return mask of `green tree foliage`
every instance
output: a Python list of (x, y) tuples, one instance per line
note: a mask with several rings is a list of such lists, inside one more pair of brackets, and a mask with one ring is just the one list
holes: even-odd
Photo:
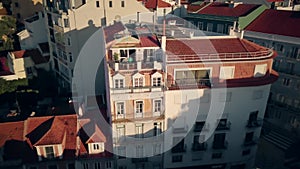
[(1, 20), (0, 21), (0, 38), (1, 38), (3, 42), (3, 46), (0, 46), (0, 50), (8, 50), (13, 49), (13, 44), (14, 40), (13, 39), (13, 34), (15, 33), (16, 29), (16, 19), (14, 17), (10, 16), (3, 16)]
[(28, 81), (27, 79), (23, 79), (8, 81), (5, 80), (0, 78), (0, 95), (4, 94), (4, 93), (16, 91), (17, 87), (20, 86), (28, 86)]

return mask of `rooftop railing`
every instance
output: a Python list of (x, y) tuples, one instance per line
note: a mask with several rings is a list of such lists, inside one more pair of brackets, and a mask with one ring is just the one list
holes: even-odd
[(187, 55), (168, 55), (167, 58), (167, 62), (187, 61), (202, 61), (221, 60), (234, 60), (253, 59), (264, 58), (271, 57), (269, 56), (273, 53), (272, 50), (264, 50), (266, 51), (249, 52), (231, 53), (225, 53), (209, 54), (205, 54)]

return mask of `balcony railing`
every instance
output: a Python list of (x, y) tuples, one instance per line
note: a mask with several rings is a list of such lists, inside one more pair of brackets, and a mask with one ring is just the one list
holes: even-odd
[(193, 151), (205, 151), (207, 148), (207, 143), (203, 142), (205, 143), (193, 143), (192, 148)]
[(168, 87), (175, 87), (179, 88), (184, 87), (211, 87), (211, 83), (210, 79), (195, 79), (191, 78), (193, 79), (188, 79), (172, 80), (168, 80)]
[(167, 60), (167, 62), (176, 62), (181, 61), (179, 62), (186, 61), (201, 61), (220, 60), (233, 60), (237, 59), (240, 60), (245, 59), (249, 59), (254, 58), (252, 59), (261, 58), (268, 58), (274, 52), (271, 50), (263, 50), (265, 51), (250, 52), (232, 53), (225, 53), (209, 54), (205, 54), (187, 55), (175, 55), (177, 56), (172, 55), (168, 55)]
[(219, 123), (218, 124), (216, 130), (229, 130), (231, 125), (231, 122), (227, 121), (225, 124)]
[(147, 112), (137, 113), (133, 112), (129, 113), (128, 112), (120, 115), (115, 115), (114, 114), (113, 119), (115, 122), (130, 121), (135, 120), (156, 119), (164, 119), (164, 114), (162, 110), (159, 115), (156, 113), (160, 113), (158, 112)]
[(226, 141), (222, 142), (214, 142), (212, 148), (215, 149), (219, 149), (217, 150), (223, 149), (227, 149), (228, 145), (228, 142)]
[(111, 92), (114, 93), (134, 93), (145, 92), (158, 91), (162, 91), (164, 87), (165, 86), (144, 86), (136, 87), (130, 86), (132, 87), (115, 88), (111, 88)]
[(179, 133), (187, 133), (188, 129), (188, 127), (189, 126), (185, 125), (181, 127), (173, 126), (173, 130), (172, 130), (174, 134)]
[(194, 132), (209, 131), (209, 124), (202, 123), (204, 124), (197, 124), (199, 125), (195, 124), (194, 127)]
[(258, 138), (254, 138), (251, 140), (245, 140), (243, 144), (245, 146), (252, 146), (257, 144), (258, 142)]
[(246, 127), (250, 128), (261, 127), (263, 123), (263, 120), (261, 119), (257, 119), (253, 120), (248, 120)]
[(171, 151), (173, 153), (181, 153), (186, 152), (186, 145), (178, 146), (179, 145), (175, 146), (174, 146)]

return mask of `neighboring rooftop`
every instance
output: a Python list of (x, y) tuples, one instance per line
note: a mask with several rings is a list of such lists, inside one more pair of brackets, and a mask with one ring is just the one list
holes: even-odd
[(269, 49), (260, 46), (244, 39), (234, 38), (214, 38), (212, 39), (168, 39), (166, 43), (166, 49), (168, 57), (167, 60), (170, 61), (174, 61), (183, 60), (181, 61), (197, 60), (201, 61), (201, 59), (206, 59), (210, 60), (217, 59), (241, 59), (254, 58), (262, 56), (267, 56), (271, 53)]
[(149, 9), (163, 8), (167, 8), (172, 6), (171, 4), (162, 0), (148, 0), (146, 1), (145, 2), (145, 7)]
[(247, 15), (259, 7), (261, 5), (255, 4), (237, 4), (235, 7), (234, 4), (224, 3), (218, 2), (214, 2), (212, 3), (206, 7), (205, 7), (198, 12), (198, 14), (214, 15), (219, 16), (239, 17), (245, 16)]
[(104, 35), (106, 43), (108, 43), (114, 40), (115, 38), (115, 34), (116, 34), (125, 30), (125, 29), (124, 25), (120, 22), (116, 22), (112, 25), (110, 25), (104, 28), (103, 27)]
[(273, 34), (287, 36), (296, 37), (300, 38), (300, 12), (296, 11), (289, 11), (277, 10), (269, 9), (267, 10), (266, 10), (251, 23), (245, 28), (246, 31), (261, 32), (259, 33)]

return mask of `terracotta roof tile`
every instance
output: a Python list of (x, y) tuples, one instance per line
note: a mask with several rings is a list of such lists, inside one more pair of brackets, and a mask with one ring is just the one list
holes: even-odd
[(166, 2), (162, 0), (146, 0), (145, 3), (145, 7), (149, 9), (163, 8), (167, 8), (172, 6), (171, 4)]
[(296, 37), (300, 38), (300, 12), (298, 11), (289, 11), (277, 10), (270, 9), (266, 10), (259, 16), (250, 24), (244, 29), (247, 31), (259, 32), (263, 33), (280, 35), (287, 36)]
[(245, 16), (247, 15), (260, 6), (261, 5), (253, 4), (239, 4), (235, 7), (229, 7), (231, 6), (227, 3), (213, 2), (215, 3), (212, 3), (198, 12), (198, 14), (203, 14), (221, 16), (238, 17)]
[(103, 27), (104, 32), (104, 36), (105, 36), (106, 43), (108, 43), (114, 40), (115, 37), (114, 36), (115, 34), (125, 30), (125, 29), (124, 25), (120, 22), (117, 22), (112, 25), (108, 26), (104, 28)]
[(140, 36), (139, 38), (140, 42), (140, 46), (143, 47), (159, 47), (160, 45), (160, 44), (156, 36), (152, 35), (153, 36)]
[(25, 57), (24, 53), (25, 55), (26, 50), (19, 50), (21, 51), (16, 51), (12, 52), (17, 60), (19, 58), (24, 58)]
[(172, 39), (167, 40), (167, 43), (166, 47), (168, 58), (175, 57), (180, 57), (185, 55), (194, 56), (192, 55), (201, 57), (201, 55), (212, 54), (233, 53), (254, 52), (263, 51), (267, 51), (268, 49), (255, 44), (246, 40), (237, 38), (225, 38), (223, 39), (188, 39), (190, 40), (184, 39), (176, 39), (172, 40)]

